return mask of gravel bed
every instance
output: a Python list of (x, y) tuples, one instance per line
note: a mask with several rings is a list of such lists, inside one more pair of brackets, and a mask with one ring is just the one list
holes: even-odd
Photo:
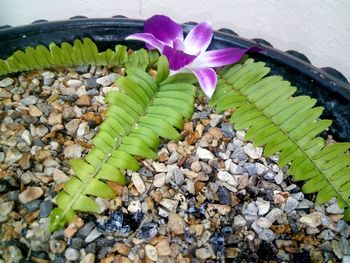
[(54, 198), (73, 173), (68, 164), (69, 158), (81, 158), (92, 148), (91, 140), (96, 133), (107, 108), (102, 100), (107, 92), (118, 89), (112, 80), (124, 70), (83, 66), (73, 69), (58, 68), (53, 70), (34, 71), (0, 79), (0, 227), (0, 262), (161, 262), (350, 262), (349, 225), (343, 221), (343, 212), (334, 199), (323, 205), (314, 204), (315, 196), (302, 194), (299, 184), (293, 183), (286, 173), (287, 167), (277, 167), (278, 155), (267, 158), (262, 156), (263, 149), (244, 141), (245, 131), (235, 131), (229, 123), (230, 111), (220, 116), (209, 109), (205, 98), (197, 99), (195, 112), (191, 121), (185, 123), (182, 142), (164, 142), (159, 149), (157, 160), (143, 160), (139, 172), (128, 172), (128, 182), (126, 186), (111, 184), (117, 196), (114, 200), (96, 199), (102, 210), (101, 215), (79, 213), (77, 218), (66, 228), (52, 233), (48, 232), (49, 215), (54, 206)]

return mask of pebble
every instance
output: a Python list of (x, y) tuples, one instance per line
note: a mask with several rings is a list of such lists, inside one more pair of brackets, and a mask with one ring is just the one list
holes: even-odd
[(146, 244), (145, 247), (145, 252), (148, 258), (153, 261), (157, 261), (158, 259), (158, 253), (157, 249), (153, 246), (149, 244)]
[(200, 248), (195, 250), (195, 256), (200, 259), (203, 260), (205, 260), (211, 257), (213, 253), (212, 252), (209, 248), (207, 248), (203, 247), (205, 248)]
[(274, 179), (276, 183), (276, 184), (280, 185), (283, 181), (283, 173), (280, 169)]
[(141, 206), (141, 202), (138, 200), (133, 200), (135, 201), (131, 201), (128, 207), (127, 206), (128, 211), (132, 213), (137, 213), (135, 212), (141, 211), (142, 207)]
[(87, 243), (89, 243), (93, 241), (102, 235), (102, 233), (97, 230), (99, 229), (95, 228), (86, 236), (85, 241)]
[(83, 95), (82, 94), (76, 102), (76, 105), (80, 107), (90, 106), (91, 100), (89, 96), (84, 94)]
[(66, 158), (71, 159), (76, 158), (80, 158), (82, 155), (83, 147), (79, 144), (75, 144), (65, 147), (64, 152), (65, 159)]
[(260, 215), (264, 215), (268, 213), (270, 209), (270, 203), (269, 201), (265, 201), (262, 199), (258, 199), (255, 203), (255, 204), (258, 208), (258, 214)]
[(29, 105), (28, 110), (28, 111), (30, 115), (35, 117), (39, 117), (43, 115), (43, 112), (37, 108), (37, 107), (33, 105)]
[(43, 192), (42, 188), (38, 187), (28, 187), (28, 188), (23, 191), (23, 192), (19, 194), (19, 199), (22, 204), (25, 204), (30, 202), (39, 198), (43, 195), (44, 192)]
[(62, 122), (62, 114), (58, 113), (51, 113), (49, 116), (48, 120), (48, 124), (54, 126), (52, 125), (61, 124)]
[(23, 156), (23, 154), (19, 152), (16, 148), (11, 148), (13, 147), (9, 148), (7, 152), (6, 153), (6, 157), (5, 162), (10, 165), (16, 162), (22, 158)]
[(321, 226), (321, 218), (322, 214), (319, 212), (314, 212), (307, 215), (303, 216), (300, 218), (300, 222), (310, 227), (314, 227), (314, 228), (319, 226), (320, 224)]
[(177, 168), (176, 167), (173, 171), (175, 182), (176, 184), (180, 186), (184, 183), (184, 179), (185, 179), (182, 171), (180, 170), (182, 169)]
[(236, 187), (238, 184), (238, 182), (236, 178), (232, 175), (226, 171), (219, 171), (217, 175), (218, 179), (229, 184), (230, 185)]
[(136, 237), (139, 239), (148, 240), (152, 238), (156, 235), (158, 231), (158, 227), (157, 224), (153, 223), (145, 223), (147, 224), (143, 224), (138, 231), (137, 230)]
[(105, 87), (106, 87), (112, 84), (120, 75), (116, 73), (112, 73), (110, 74), (100, 78), (96, 79), (96, 83), (97, 83)]
[(331, 205), (326, 208), (326, 212), (330, 214), (342, 214), (344, 213), (344, 209), (339, 208), (339, 206), (337, 202)]
[(70, 247), (66, 249), (64, 254), (66, 259), (70, 261), (75, 261), (79, 259), (80, 255), (79, 251), (73, 248), (70, 248)]
[(295, 198), (290, 196), (287, 200), (285, 204), (284, 211), (287, 213), (289, 213), (295, 210), (298, 206), (299, 202)]
[(68, 134), (72, 136), (75, 136), (79, 127), (80, 120), (78, 119), (74, 119), (70, 120), (66, 125), (65, 123), (65, 127), (66, 129)]
[(12, 94), (6, 90), (1, 88), (0, 89), (0, 98), (5, 98), (3, 99), (10, 98), (12, 97)]
[(246, 221), (242, 215), (238, 215), (234, 217), (233, 226), (237, 228), (240, 228), (245, 226), (246, 225)]
[(272, 222), (269, 218), (263, 217), (261, 217), (257, 219), (256, 222), (257, 226), (263, 228), (270, 228), (272, 224)]
[(233, 129), (232, 124), (228, 123), (222, 123), (221, 126), (221, 130), (224, 136), (228, 138), (233, 138), (235, 135), (235, 133)]
[(13, 84), (14, 82), (14, 80), (12, 78), (8, 77), (5, 78), (0, 81), (0, 87), (5, 88), (3, 87), (7, 87)]
[(164, 173), (159, 173), (155, 175), (154, 178), (153, 184), (154, 186), (159, 188), (160, 187), (164, 186), (165, 184), (166, 178), (166, 174)]
[(93, 253), (89, 253), (79, 262), (82, 263), (94, 263), (95, 261), (95, 255)]
[(199, 159), (204, 160), (212, 160), (214, 157), (213, 153), (212, 153), (209, 151), (203, 148), (199, 147), (198, 146), (196, 153)]
[(171, 232), (176, 235), (180, 235), (184, 233), (184, 229), (186, 228), (186, 224), (182, 217), (174, 212), (170, 212), (168, 219), (168, 226)]
[(344, 255), (350, 255), (350, 246), (349, 242), (346, 238), (342, 236), (341, 238), (340, 236), (339, 244), (341, 251)]
[(0, 204), (0, 223), (2, 223), (6, 221), (7, 221), (9, 213), (13, 210), (14, 206), (14, 202), (12, 201), (8, 201), (10, 202), (5, 202)]
[(253, 144), (249, 143), (247, 143), (243, 148), (244, 152), (251, 158), (253, 159), (257, 159), (261, 158), (263, 150), (261, 147), (254, 147)]
[(272, 242), (275, 238), (275, 233), (270, 229), (265, 228), (265, 229), (262, 230), (262, 232), (260, 232), (258, 236), (260, 237), (258, 238), (267, 242)]
[(80, 87), (82, 84), (83, 86), (83, 82), (79, 80), (75, 79), (71, 79), (67, 81), (67, 85), (68, 84), (70, 88), (76, 89)]
[(283, 210), (282, 210), (279, 208), (273, 208), (266, 216), (266, 218), (269, 218), (272, 222), (273, 223), (280, 217), (284, 214)]
[(332, 231), (328, 229), (324, 230), (317, 236), (321, 239), (328, 240), (333, 240), (335, 236), (335, 233)]
[(97, 88), (101, 85), (96, 82), (97, 78), (95, 77), (93, 77), (88, 79), (85, 82), (85, 87), (88, 89), (92, 89)]
[(45, 125), (41, 124), (36, 128), (36, 134), (40, 137), (42, 137), (46, 135), (49, 131), (49, 130)]
[(145, 192), (146, 191), (146, 187), (143, 180), (142, 179), (139, 174), (139, 173), (134, 172), (132, 175), (131, 179), (137, 191), (141, 194)]
[(28, 106), (36, 104), (38, 101), (39, 100), (38, 97), (34, 96), (35, 95), (32, 95), (28, 96), (22, 99), (21, 102), (23, 105)]

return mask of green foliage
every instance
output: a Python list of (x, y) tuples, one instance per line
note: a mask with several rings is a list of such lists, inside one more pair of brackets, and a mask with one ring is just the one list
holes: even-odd
[(72, 159), (70, 163), (75, 174), (64, 186), (64, 190), (57, 195), (57, 206), (51, 214), (50, 230), (53, 231), (64, 226), (74, 217), (76, 210), (87, 212), (99, 213), (99, 207), (91, 197), (113, 198), (115, 194), (105, 181), (110, 181), (120, 184), (125, 184), (125, 170), (139, 170), (138, 158), (150, 158), (155, 159), (157, 156), (156, 151), (160, 141), (159, 136), (172, 140), (178, 140), (182, 137), (177, 130), (182, 128), (184, 119), (188, 119), (192, 116), (196, 87), (188, 83), (189, 77), (185, 73), (169, 77), (169, 66), (165, 57), (160, 57), (158, 65), (158, 72), (161, 72), (156, 81), (149, 75), (139, 68), (128, 68), (126, 77), (119, 77), (116, 81), (121, 90), (108, 93), (106, 97), (109, 107), (104, 122), (100, 125), (98, 133), (93, 140), (94, 148), (83, 159)]
[[(217, 88), (209, 105), (216, 106), (217, 111), (221, 112), (228, 109), (235, 109), (231, 119), (236, 129), (248, 128), (245, 138), (253, 141), (255, 146), (264, 146), (264, 153), (267, 157), (280, 151), (279, 165), (282, 166), (291, 163), (289, 171), (297, 181), (302, 180), (306, 181), (302, 189), (306, 193), (318, 192), (316, 201), (320, 203), (325, 202), (336, 196), (340, 207), (346, 207), (350, 207), (350, 155), (348, 151), (350, 147), (350, 143), (337, 143), (326, 146), (323, 139), (316, 136), (330, 126), (331, 121), (318, 119), (323, 112), (323, 107), (314, 107), (317, 101), (306, 96), (291, 97), (297, 89), (278, 76), (266, 76), (270, 70), (263, 63), (248, 59), (242, 64), (238, 64), (228, 69), (223, 70), (218, 79)], [(345, 219), (350, 221), (350, 212), (348, 208), (345, 214)]]
[(145, 70), (147, 66), (151, 66), (157, 62), (159, 55), (157, 51), (147, 51), (144, 49), (140, 49), (128, 55), (127, 46), (117, 45), (114, 50), (108, 49), (103, 52), (99, 52), (94, 42), (88, 38), (84, 38), (83, 41), (76, 39), (73, 45), (65, 42), (61, 44), (61, 48), (54, 43), (51, 43), (47, 49), (44, 45), (40, 45), (34, 48), (30, 47), (27, 48), (23, 51), (20, 50), (16, 52), (6, 60), (0, 60), (0, 76), (3, 75), (16, 72), (49, 67), (62, 66), (73, 66), (85, 64), (94, 65), (123, 66), (127, 68), (138, 67)]

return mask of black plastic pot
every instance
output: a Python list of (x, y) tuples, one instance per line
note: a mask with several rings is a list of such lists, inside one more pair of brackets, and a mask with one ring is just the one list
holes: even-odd
[[(342, 74), (333, 68), (325, 68), (319, 69), (311, 65), (306, 56), (295, 51), (282, 52), (273, 48), (267, 41), (260, 39), (247, 40), (240, 37), (234, 32), (228, 29), (220, 29), (214, 33), (214, 37), (209, 49), (217, 49), (229, 47), (240, 47), (244, 48), (258, 44), (266, 51), (261, 54), (251, 54), (250, 56), (257, 60), (266, 62), (268, 66), (272, 69), (270, 74), (276, 74), (282, 76), (298, 88), (298, 93), (308, 95), (317, 99), (319, 105), (326, 107), (322, 118), (332, 119), (333, 123), (330, 129), (330, 133), (339, 141), (350, 141), (350, 84)], [(64, 41), (71, 42), (77, 38), (89, 37), (94, 40), (100, 50), (104, 50), (117, 44), (126, 44), (132, 48), (138, 48), (143, 46), (142, 42), (124, 41), (125, 37), (131, 34), (143, 31), (143, 25), (144, 21), (127, 19), (121, 16), (117, 16), (109, 19), (89, 19), (84, 17), (78, 16), (65, 21), (49, 22), (42, 20), (34, 22), (30, 25), (12, 28), (8, 26), (0, 27), (0, 58), (5, 59), (17, 50), (23, 49), (29, 46), (35, 46), (41, 44), (48, 45), (52, 42), (58, 44)], [(183, 25), (186, 34), (196, 23), (190, 22)]]

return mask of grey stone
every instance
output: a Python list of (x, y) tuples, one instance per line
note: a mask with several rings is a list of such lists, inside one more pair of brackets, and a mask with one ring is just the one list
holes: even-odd
[(96, 83), (97, 83), (105, 87), (110, 85), (121, 75), (116, 73), (112, 73), (110, 74), (100, 78), (96, 79)]
[(275, 179), (276, 175), (273, 171), (269, 171), (263, 175), (263, 178), (269, 181), (273, 181)]
[(350, 247), (349, 242), (346, 238), (342, 236), (339, 241), (339, 245), (341, 250), (344, 255), (350, 255)]
[(94, 222), (91, 221), (84, 224), (84, 226), (78, 230), (77, 235), (78, 236), (84, 238), (86, 238), (90, 232), (94, 229), (95, 225)]
[(53, 208), (53, 206), (51, 200), (47, 200), (43, 201), (40, 205), (40, 218), (45, 218), (49, 216)]
[(1, 88), (0, 89), (0, 98), (11, 98), (12, 96), (12, 94), (6, 90)]
[(176, 167), (173, 171), (174, 179), (176, 184), (180, 186), (181, 185), (184, 183), (184, 178), (185, 180), (183, 173), (181, 169), (177, 168)]
[[(270, 207), (270, 203), (271, 202), (260, 199), (258, 199), (255, 203), (258, 208), (258, 214), (260, 215), (264, 215), (269, 212)], [(271, 219), (270, 217), (269, 219)]]
[(10, 147), (6, 153), (6, 157), (5, 162), (10, 165), (14, 163), (20, 159), (21, 159), (23, 155), (15, 148), (11, 147), (11, 149)]
[(237, 228), (244, 227), (246, 225), (246, 221), (243, 216), (239, 215), (238, 215), (234, 217), (233, 226)]
[(268, 217), (272, 222), (273, 223), (280, 217), (284, 214), (283, 210), (282, 210), (279, 208), (274, 208), (266, 215), (267, 219)]
[(259, 233), (259, 239), (263, 240), (267, 242), (271, 242), (275, 239), (275, 235), (273, 231), (270, 229), (265, 229), (267, 228), (263, 229), (261, 233)]
[(237, 148), (231, 155), (231, 157), (233, 160), (244, 161), (248, 160), (248, 156), (245, 153), (242, 148)]
[(88, 73), (90, 69), (90, 65), (81, 65), (77, 67), (76, 66), (75, 70), (77, 73), (82, 74)]
[(326, 212), (330, 214), (340, 214), (344, 213), (344, 209), (340, 208), (339, 209), (338, 203), (333, 203), (335, 204), (332, 204), (326, 208)]
[(66, 249), (64, 254), (66, 259), (70, 261), (75, 261), (79, 259), (80, 257), (80, 252), (73, 248), (68, 248)]
[(235, 135), (235, 131), (233, 129), (232, 124), (228, 123), (222, 123), (221, 126), (221, 130), (224, 136), (228, 138), (233, 138)]
[(33, 105), (37, 103), (38, 101), (38, 97), (31, 95), (29, 96), (28, 96), (22, 99), (21, 102), (23, 104), (26, 106)]
[(318, 237), (321, 239), (326, 240), (333, 240), (335, 236), (335, 233), (329, 229), (325, 229), (327, 230), (324, 230), (320, 233)]
[(25, 88), (21, 86), (17, 87), (13, 87), (15, 88), (11, 89), (11, 93), (15, 95), (20, 95), (24, 93), (25, 93)]
[(332, 247), (332, 252), (338, 257), (336, 258), (342, 259), (344, 255), (341, 250), (339, 242), (335, 240), (333, 240), (331, 241)]
[(43, 80), (43, 85), (46, 86), (50, 86), (54, 83), (55, 75), (53, 72), (47, 71), (43, 73), (42, 72)]
[(101, 85), (97, 83), (96, 80), (98, 78), (94, 77), (93, 77), (85, 80), (85, 85), (86, 89), (90, 89), (97, 88)]
[(41, 202), (41, 200), (34, 200), (30, 202), (29, 202), (23, 205), (28, 209), (28, 212), (33, 212), (37, 210), (38, 209)]
[(256, 174), (257, 172), (257, 170), (255, 164), (251, 163), (245, 163), (244, 166), (243, 165), (245, 171), (251, 176)]
[(13, 84), (14, 82), (15, 81), (11, 78), (7, 77), (3, 79), (0, 81), (0, 87), (5, 88), (3, 87), (7, 87)]
[(284, 211), (287, 213), (289, 213), (295, 210), (298, 206), (299, 202), (295, 198), (290, 196), (287, 200), (285, 204)]
[(71, 242), (71, 246), (75, 249), (79, 250), (83, 247), (85, 243), (83, 239), (78, 237), (73, 237), (75, 238), (72, 238)]

